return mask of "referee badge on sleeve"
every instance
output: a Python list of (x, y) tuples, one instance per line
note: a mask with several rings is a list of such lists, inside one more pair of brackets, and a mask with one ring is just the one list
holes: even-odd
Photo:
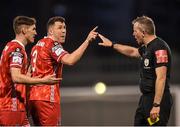
[(168, 57), (167, 50), (157, 50), (156, 52), (155, 50), (156, 62), (159, 63), (168, 63)]

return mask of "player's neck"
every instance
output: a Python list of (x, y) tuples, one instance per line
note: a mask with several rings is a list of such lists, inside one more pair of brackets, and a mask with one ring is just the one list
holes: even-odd
[(57, 41), (58, 42), (56, 38), (54, 36), (50, 35), (47, 36), (47, 37), (52, 39), (53, 41)]
[(25, 46), (27, 45), (27, 41), (26, 38), (20, 35), (16, 35), (15, 40), (18, 40), (20, 42)]

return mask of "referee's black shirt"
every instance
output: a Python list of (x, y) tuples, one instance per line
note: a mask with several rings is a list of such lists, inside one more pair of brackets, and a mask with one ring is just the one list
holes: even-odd
[(138, 50), (141, 56), (140, 74), (140, 89), (143, 94), (150, 93), (155, 93), (155, 88), (156, 74), (155, 69), (158, 67), (165, 66), (167, 67), (167, 71), (165, 87), (165, 91), (169, 91), (169, 81), (170, 77), (171, 59), (171, 52), (169, 47), (166, 42), (161, 39), (158, 37), (157, 37), (149, 43), (148, 44), (147, 46), (144, 45), (139, 48)]

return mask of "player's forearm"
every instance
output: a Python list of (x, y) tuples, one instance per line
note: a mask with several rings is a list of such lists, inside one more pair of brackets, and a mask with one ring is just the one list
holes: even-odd
[(67, 59), (67, 64), (72, 65), (74, 65), (82, 56), (89, 44), (89, 41), (86, 40), (85, 42), (81, 44), (81, 46), (69, 55)]
[(139, 57), (138, 49), (130, 46), (119, 44), (114, 44), (113, 48), (119, 52), (127, 56), (132, 57)]
[(155, 92), (154, 103), (160, 104), (164, 93), (165, 83), (165, 78), (163, 77), (161, 78), (157, 78), (156, 81), (155, 88)]
[(28, 85), (32, 84), (36, 84), (43, 83), (43, 80), (39, 78), (33, 78), (23, 74), (19, 74), (15, 75), (12, 74), (12, 79), (14, 83), (19, 83), (28, 84), (26, 85), (30, 84)]

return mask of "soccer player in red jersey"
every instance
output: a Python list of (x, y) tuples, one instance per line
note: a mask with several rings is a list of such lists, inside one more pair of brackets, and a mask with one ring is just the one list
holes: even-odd
[(26, 114), (25, 106), (26, 102), (26, 90), (25, 85), (28, 84), (34, 84), (44, 83), (53, 84), (59, 82), (60, 79), (56, 78), (52, 75), (42, 78), (33, 78), (29, 76), (25, 75), (27, 74), (28, 63), (27, 56), (25, 51), (25, 47), (28, 43), (33, 42), (34, 42), (34, 38), (37, 33), (36, 32), (36, 20), (33, 18), (28, 17), (24, 16), (18, 16), (14, 19), (13, 24), (13, 26), (15, 34), (15, 39), (7, 43), (2, 53), (0, 63), (0, 126), (29, 126), (29, 123)]
[[(96, 38), (98, 33), (94, 31), (98, 28), (96, 27), (91, 31), (86, 39), (74, 52), (70, 53), (69, 53), (63, 49), (62, 45), (65, 41), (66, 33), (66, 28), (65, 19), (62, 17), (57, 16), (59, 17), (54, 17), (50, 18), (47, 24), (47, 37), (45, 37), (37, 42), (37, 43), (33, 48), (31, 54), (32, 76), (34, 77), (38, 76), (39, 77), (43, 77), (50, 74), (56, 74), (56, 77), (61, 78), (62, 74), (63, 64), (70, 65), (72, 65), (76, 63), (81, 57), (88, 46), (90, 42)], [(60, 99), (60, 90), (59, 92), (60, 84), (58, 83), (55, 85), (53, 85), (31, 86), (30, 91), (30, 108), (32, 117), (35, 125), (43, 126), (47, 126), (51, 125), (52, 126), (61, 125), (61, 120)]]

